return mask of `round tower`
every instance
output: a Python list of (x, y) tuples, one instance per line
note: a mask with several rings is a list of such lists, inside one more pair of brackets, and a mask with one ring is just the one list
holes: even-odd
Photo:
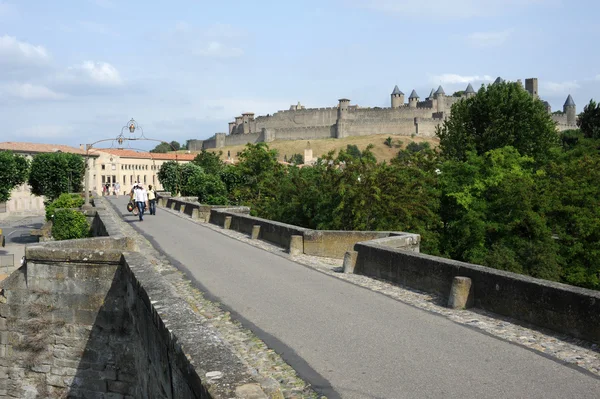
[(338, 119), (346, 119), (350, 101), (349, 99), (339, 99), (338, 114)]
[(419, 97), (415, 90), (413, 89), (410, 96), (409, 97), (409, 107), (412, 108), (416, 108), (419, 100)]
[(437, 107), (437, 111), (440, 112), (444, 112), (445, 110), (445, 102), (444, 100), (445, 96), (445, 92), (441, 85), (440, 85), (437, 90), (434, 94), (434, 98), (436, 99)]
[(469, 83), (464, 93), (466, 98), (469, 98), (475, 95), (476, 93), (474, 90), (473, 86)]
[(575, 125), (576, 123), (576, 105), (573, 100), (572, 96), (569, 94), (563, 106), (563, 112), (566, 114), (567, 118), (567, 124), (570, 125)]
[(394, 88), (393, 92), (391, 94), (391, 108), (399, 108), (404, 105), (404, 93), (399, 89), (397, 85)]

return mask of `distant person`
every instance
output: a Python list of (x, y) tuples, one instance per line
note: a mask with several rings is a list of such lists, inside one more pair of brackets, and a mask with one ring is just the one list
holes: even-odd
[(114, 186), (114, 193), (116, 197), (118, 197), (120, 193), (120, 183), (118, 182), (116, 182)]
[(149, 209), (150, 215), (155, 215), (156, 213), (156, 194), (152, 185), (149, 185), (147, 195), (148, 195)]
[(134, 191), (134, 195), (135, 201), (138, 211), (139, 220), (143, 222), (143, 217), (145, 209), (148, 205), (148, 196), (146, 191), (142, 184), (138, 184)]

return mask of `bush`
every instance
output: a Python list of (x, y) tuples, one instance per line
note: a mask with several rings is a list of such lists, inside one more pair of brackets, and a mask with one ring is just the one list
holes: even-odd
[(52, 236), (57, 240), (63, 240), (84, 238), (89, 235), (89, 226), (85, 215), (77, 211), (68, 209), (62, 209), (55, 212), (54, 217), (54, 221), (52, 229)]
[(54, 214), (56, 209), (63, 208), (78, 208), (82, 206), (85, 201), (79, 194), (73, 193), (64, 193), (66, 194), (61, 194), (58, 198), (46, 206), (46, 220), (49, 222)]

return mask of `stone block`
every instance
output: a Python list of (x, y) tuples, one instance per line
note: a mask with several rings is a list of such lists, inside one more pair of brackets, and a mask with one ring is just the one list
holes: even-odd
[(236, 393), (236, 398), (243, 399), (268, 399), (267, 395), (263, 392), (259, 385), (255, 384), (246, 384), (236, 388), (235, 395)]
[(193, 210), (192, 208), (192, 213), (191, 218), (195, 220), (198, 219), (199, 219), (199, 209), (195, 208)]
[(303, 241), (303, 236), (301, 235), (293, 235), (290, 237), (289, 250), (288, 249), (289, 253), (291, 256), (297, 256), (303, 254), (304, 250)]
[(250, 238), (254, 240), (258, 239), (260, 235), (260, 231), (261, 227), (260, 225), (253, 225), (252, 229), (251, 236)]
[(448, 307), (455, 309), (465, 309), (473, 306), (473, 293), (472, 280), (467, 277), (456, 276), (453, 280), (449, 297), (448, 303)]
[(344, 273), (353, 274), (355, 268), (358, 255), (358, 251), (347, 251), (344, 256), (343, 267)]
[(61, 376), (75, 376), (78, 372), (77, 368), (59, 367), (55, 366), (51, 368), (51, 374)]
[(31, 367), (31, 370), (35, 372), (42, 373), (46, 373), (50, 372), (51, 368), (51, 366), (46, 364), (36, 364)]
[(122, 381), (107, 381), (108, 387), (108, 391), (111, 392), (126, 395), (130, 393), (130, 384)]
[(226, 216), (224, 222), (223, 228), (226, 229), (230, 229), (231, 225), (232, 217), (230, 216)]

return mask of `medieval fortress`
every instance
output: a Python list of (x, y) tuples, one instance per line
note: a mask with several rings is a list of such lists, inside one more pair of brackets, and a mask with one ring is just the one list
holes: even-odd
[[(351, 105), (349, 99), (340, 99), (337, 107), (307, 109), (299, 103), (291, 106), (289, 110), (276, 112), (275, 114), (255, 117), (253, 113), (248, 112), (236, 117), (234, 122), (229, 123), (228, 133), (218, 133), (206, 140), (188, 140), (188, 150), (196, 151), (205, 149), (262, 142), (271, 142), (277, 140), (309, 140), (374, 135), (380, 134), (406, 136), (434, 137), (436, 129), (449, 115), (453, 104), (465, 98), (469, 98), (477, 94), (470, 83), (459, 96), (447, 95), (441, 86), (436, 90), (432, 89), (428, 97), (422, 100), (413, 89), (406, 104), (404, 93), (396, 86), (391, 94), (391, 103), (389, 108), (374, 108)], [(576, 106), (570, 94), (563, 107), (563, 112), (552, 114), (558, 130), (568, 130), (576, 127)], [(533, 98), (538, 98), (538, 78), (525, 79), (525, 88)], [(544, 101), (548, 112), (551, 112), (550, 105)], [(499, 76), (493, 84), (503, 81)]]

